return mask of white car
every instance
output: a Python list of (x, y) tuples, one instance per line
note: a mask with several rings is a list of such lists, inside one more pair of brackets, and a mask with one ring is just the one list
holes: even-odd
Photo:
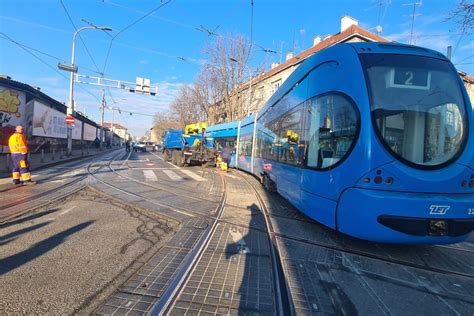
[(140, 152), (152, 151), (156, 151), (155, 143), (153, 142), (137, 142), (133, 147), (133, 148), (135, 152), (142, 151)]

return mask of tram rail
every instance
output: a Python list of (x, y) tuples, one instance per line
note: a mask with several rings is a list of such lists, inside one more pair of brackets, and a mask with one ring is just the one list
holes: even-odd
[[(59, 187), (57, 187), (29, 196), (22, 198), (16, 199), (15, 202), (7, 203), (0, 206), (0, 212), (8, 210), (12, 208), (20, 208), (29, 202), (37, 200), (41, 198), (47, 197), (56, 193), (60, 190), (66, 191), (54, 197), (54, 198), (33, 206), (36, 208), (49, 203), (53, 201), (59, 200), (81, 189), (81, 188), (73, 188), (74, 184), (75, 185), (86, 179), (90, 174), (93, 174), (101, 170), (105, 165), (105, 163), (101, 163), (97, 168), (91, 171), (95, 164), (104, 157), (98, 157), (92, 161), (86, 166), (82, 165), (77, 167), (70, 170), (69, 171), (79, 170), (87, 167), (87, 171), (82, 175), (80, 175), (64, 184)], [(20, 215), (30, 210), (32, 208), (27, 208), (22, 211), (9, 212), (5, 214), (0, 214), (0, 222), (3, 222)], [(114, 155), (111, 159), (114, 159), (122, 153), (120, 152)], [(55, 175), (51, 178), (57, 177), (59, 175)], [(72, 187), (73, 189), (67, 190)]]
[[(273, 232), (273, 235), (279, 238), (295, 241), (309, 245), (318, 246), (327, 249), (344, 252), (350, 254), (386, 262), (389, 263), (402, 265), (434, 273), (445, 274), (458, 277), (474, 279), (474, 274), (463, 273), (456, 271), (429, 266), (391, 257), (389, 259), (385, 256), (359, 250), (352, 248), (335, 245), (318, 241), (308, 240), (310, 239), (299, 238), (285, 234)], [(445, 245), (432, 245), (424, 247), (437, 248), (442, 248), (449, 249), (453, 251), (459, 251), (472, 253), (474, 251), (453, 246)], [(265, 215), (269, 218), (283, 218), (298, 221), (298, 219), (293, 219), (287, 216), (280, 216), (266, 212)], [(249, 183), (247, 176), (241, 176)], [(256, 191), (258, 190), (251, 184), (248, 184)], [(260, 193), (256, 193), (260, 200), (261, 198)]]

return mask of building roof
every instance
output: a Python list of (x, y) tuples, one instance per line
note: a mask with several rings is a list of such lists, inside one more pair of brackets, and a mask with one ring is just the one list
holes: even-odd
[(388, 42), (390, 41), (380, 36), (370, 32), (356, 25), (352, 25), (345, 30), (329, 37), (317, 44), (302, 52), (294, 57), (287, 60), (283, 63), (277, 66), (271, 70), (260, 75), (257, 80), (258, 81), (264, 80), (284, 70), (301, 62), (308, 57), (317, 52), (326, 48), (354, 37), (361, 37), (367, 40), (378, 42)]
[(117, 123), (113, 123), (112, 125), (112, 123), (104, 122), (103, 126), (110, 129), (113, 127), (116, 129), (119, 129), (128, 130), (128, 129)]
[(474, 76), (472, 76), (462, 71), (458, 70), (458, 73), (464, 81), (469, 83), (470, 84), (474, 84)]

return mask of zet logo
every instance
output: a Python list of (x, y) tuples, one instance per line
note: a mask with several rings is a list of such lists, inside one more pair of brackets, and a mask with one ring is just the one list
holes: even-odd
[(445, 215), (446, 213), (450, 208), (450, 206), (436, 205), (431, 205), (430, 208), (430, 214), (433, 215)]

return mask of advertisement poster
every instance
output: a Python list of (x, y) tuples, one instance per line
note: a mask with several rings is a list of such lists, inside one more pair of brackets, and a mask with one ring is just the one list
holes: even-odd
[(75, 121), (75, 125), (73, 129), (72, 139), (77, 140), (81, 140), (82, 138), (82, 128), (83, 124), (81, 120), (76, 119)]
[(67, 126), (64, 120), (66, 116), (66, 114), (53, 109), (35, 100), (34, 102), (33, 125), (33, 130), (32, 135), (37, 136), (59, 138), (67, 139)]
[(3, 87), (0, 87), (0, 153), (9, 153), (8, 144), (8, 140), (10, 135), (14, 133), (15, 127), (18, 124), (24, 124), (26, 107), (25, 102), (25, 94), (21, 92)]
[(89, 141), (94, 141), (96, 137), (96, 127), (90, 125), (86, 123), (84, 123), (84, 140)]

